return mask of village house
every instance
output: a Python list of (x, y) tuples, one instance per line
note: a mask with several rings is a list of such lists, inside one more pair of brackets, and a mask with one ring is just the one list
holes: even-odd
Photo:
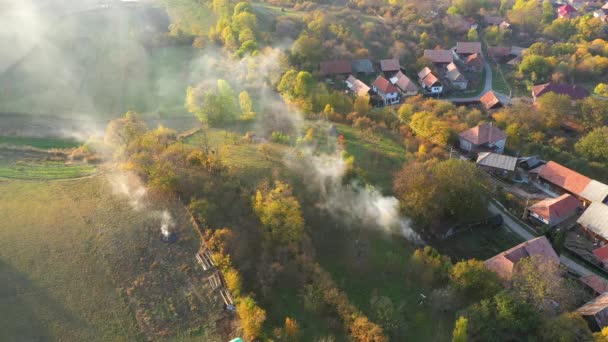
[(577, 221), (583, 229), (586, 232), (596, 239), (606, 242), (608, 242), (608, 205), (597, 202), (592, 202)]
[(450, 82), (453, 87), (462, 90), (466, 90), (468, 85), (468, 81), (458, 68), (455, 63), (449, 63), (446, 68), (446, 73), (445, 75)]
[(501, 17), (488, 15), (484, 15), (484, 21), (487, 26), (497, 26), (501, 28), (502, 29), (506, 29), (510, 28), (511, 24), (507, 21)]
[(513, 274), (515, 265), (522, 259), (527, 257), (536, 256), (542, 258), (548, 262), (560, 263), (560, 259), (545, 236), (541, 236), (524, 242), (485, 261), (484, 263), (486, 267), (497, 274), (501, 278), (507, 280), (511, 278)]
[(386, 59), (380, 61), (380, 67), (382, 72), (388, 77), (393, 75), (397, 72), (401, 70), (400, 63), (398, 59)]
[(544, 161), (537, 156), (531, 156), (529, 157), (520, 157), (518, 160), (518, 166), (525, 170), (530, 170), (538, 167), (545, 164), (545, 161)]
[(577, 16), (577, 10), (571, 5), (569, 3), (558, 8), (557, 11), (558, 18), (562, 18), (571, 19)]
[(500, 108), (503, 106), (500, 100), (494, 91), (488, 91), (480, 98), (480, 102), (483, 107), (487, 111), (488, 111)]
[(469, 152), (475, 152), (492, 151), (501, 154), (504, 152), (504, 147), (506, 143), (507, 134), (496, 127), (491, 123), (484, 123), (460, 133), (459, 136), (460, 148)]
[(510, 178), (514, 176), (517, 164), (517, 158), (510, 156), (488, 152), (481, 152), (478, 156), (476, 163), (477, 167), (486, 171), (493, 174), (501, 176)]
[(591, 295), (595, 297), (600, 295), (608, 291), (608, 281), (600, 276), (594, 274), (590, 274), (580, 277), (579, 280), (580, 282), (585, 285)]
[(442, 68), (449, 64), (453, 62), (454, 56), (451, 50), (436, 49), (432, 50), (424, 50), (424, 58), (428, 59), (431, 62), (436, 66)]
[(422, 88), (428, 91), (432, 94), (439, 94), (443, 92), (443, 86), (439, 80), (437, 76), (435, 76), (429, 68), (425, 67), (422, 71), (418, 73), (418, 75)]
[(391, 79), (390, 77), (390, 82), (396, 86), (401, 93), (402, 96), (412, 96), (418, 94), (418, 88), (416, 84), (408, 77), (399, 70)]
[(608, 267), (608, 244), (604, 245), (604, 246), (597, 248), (592, 251), (595, 257), (602, 263), (603, 267)]
[(568, 95), (572, 100), (580, 100), (591, 95), (585, 88), (575, 85), (562, 84), (554, 83), (546, 83), (542, 84), (533, 86), (532, 91), (532, 96), (534, 101), (536, 102), (538, 98), (550, 92), (558, 94)]
[(352, 93), (357, 96), (367, 96), (370, 90), (370, 87), (368, 86), (363, 82), (351, 75), (350, 75), (345, 82), (347, 86)]
[(582, 199), (582, 193), (590, 182), (591, 179), (553, 161), (549, 161), (547, 164), (539, 166), (529, 172), (530, 179), (537, 180), (539, 184), (552, 191), (560, 194), (564, 193), (568, 193)]
[(372, 61), (368, 59), (361, 59), (357, 60), (352, 60), (351, 65), (352, 73), (358, 76), (366, 75), (375, 74), (375, 70)]
[(382, 76), (378, 76), (374, 82), (372, 86), (373, 90), (381, 97), (384, 105), (396, 104), (400, 102), (400, 97), (398, 89), (392, 84), (386, 78)]
[(575, 311), (575, 313), (581, 315), (587, 322), (591, 330), (595, 332), (599, 331), (604, 327), (608, 326), (608, 293), (604, 293), (599, 296), (585, 304)]
[(511, 49), (510, 47), (502, 46), (488, 46), (488, 54), (493, 58), (499, 63), (505, 62), (510, 59), (511, 53)]
[(466, 60), (467, 57), (475, 53), (480, 54), (482, 53), (481, 44), (480, 42), (457, 42), (456, 49), (455, 47), (454, 53), (462, 60)]
[(606, 203), (608, 200), (608, 185), (592, 179), (581, 193), (581, 197), (588, 202), (595, 202)]
[(528, 207), (528, 216), (537, 220), (546, 225), (554, 226), (575, 215), (579, 212), (583, 205), (581, 201), (569, 194), (564, 194), (556, 198), (548, 198), (538, 202)]
[(475, 53), (467, 57), (467, 58), (464, 62), (466, 69), (467, 70), (471, 72), (480, 72), (483, 70), (484, 66), (484, 61), (480, 54), (479, 53)]
[(330, 61), (324, 61), (320, 62), (320, 71), (323, 76), (337, 76), (341, 75), (345, 76), (352, 73), (352, 69), (351, 62), (346, 60), (334, 60)]

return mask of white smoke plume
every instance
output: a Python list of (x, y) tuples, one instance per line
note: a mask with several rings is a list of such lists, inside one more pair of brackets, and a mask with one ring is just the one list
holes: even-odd
[(423, 240), (411, 227), (409, 219), (402, 216), (399, 210), (399, 202), (395, 197), (382, 195), (380, 191), (373, 186), (369, 185), (363, 186), (355, 181), (349, 184), (343, 184), (343, 178), (350, 166), (338, 153), (330, 154), (314, 155), (309, 151), (304, 151), (295, 158), (288, 158), (288, 165), (302, 170), (310, 185), (320, 191), (321, 200), (320, 207), (338, 218), (347, 222), (377, 228), (389, 233), (398, 233), (414, 243), (422, 244)]
[(131, 173), (126, 173), (114, 172), (107, 177), (115, 194), (123, 196), (127, 198), (132, 208), (137, 211), (146, 211), (150, 216), (160, 221), (160, 229), (163, 236), (167, 238), (175, 228), (176, 224), (171, 213), (167, 210), (155, 210), (149, 209), (149, 204), (146, 197), (148, 192), (142, 181), (135, 175)]

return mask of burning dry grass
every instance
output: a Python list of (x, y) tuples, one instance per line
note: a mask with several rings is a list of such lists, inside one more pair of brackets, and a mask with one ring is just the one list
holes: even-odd
[(102, 176), (83, 179), (60, 182), (11, 181), (0, 183), (0, 218), (4, 223), (0, 233), (0, 278), (7, 293), (0, 298), (0, 316), (4, 317), (0, 326), (0, 340), (33, 339), (126, 341), (164, 336), (195, 337), (210, 341), (227, 339), (216, 327), (215, 320), (224, 318), (223, 325), (230, 329), (230, 317), (225, 319), (220, 299), (209, 291), (202, 279), (203, 273), (193, 260), (200, 240), (176, 202), (163, 204), (176, 216), (176, 229), (181, 239), (170, 245), (160, 241), (159, 220), (132, 210), (125, 199), (115, 196)]

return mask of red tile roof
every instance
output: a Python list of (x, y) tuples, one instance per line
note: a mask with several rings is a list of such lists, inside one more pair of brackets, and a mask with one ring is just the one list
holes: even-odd
[(493, 91), (489, 91), (483, 95), (480, 99), (480, 101), (484, 107), (488, 110), (493, 108), (501, 103), (499, 99)]
[(400, 63), (398, 59), (387, 59), (385, 60), (381, 60), (380, 62), (381, 70), (384, 71), (396, 71), (400, 70)]
[(574, 7), (568, 4), (558, 8), (558, 12), (559, 16), (568, 16), (568, 15), (577, 11)]
[(432, 73), (431, 73), (422, 79), (423, 84), (427, 87), (431, 87), (440, 80)]
[(489, 123), (482, 124), (460, 133), (459, 136), (475, 145), (492, 144), (507, 138), (506, 134), (495, 126)]
[(602, 261), (608, 259), (608, 244), (593, 250), (593, 253), (598, 259)]
[(553, 262), (560, 263), (559, 258), (549, 242), (545, 236), (541, 236), (527, 241), (520, 244), (489, 259), (484, 262), (487, 268), (493, 271), (503, 278), (508, 280), (512, 275), (515, 264), (521, 259), (530, 256), (541, 256)]
[(483, 59), (480, 54), (476, 53), (467, 57), (467, 59), (465, 61), (465, 65), (474, 67), (479, 68), (483, 67), (484, 62)]
[(426, 49), (428, 50), (424, 50), (424, 57), (430, 60), (431, 62), (436, 63), (449, 63), (453, 62), (453, 54), (451, 50), (447, 50), (439, 49), (430, 50)]
[(608, 292), (608, 281), (605, 279), (594, 274), (590, 274), (579, 278), (579, 279), (582, 283), (586, 285), (598, 294), (602, 294), (603, 293)]
[(535, 213), (546, 220), (550, 223), (557, 222), (569, 217), (579, 208), (582, 207), (582, 202), (569, 194), (564, 194), (557, 198), (549, 198), (536, 203), (528, 208), (530, 211)]
[(320, 63), (320, 67), (322, 75), (328, 75), (349, 74), (352, 72), (352, 67), (350, 61), (342, 60), (333, 60), (331, 61), (324, 61)]
[(540, 169), (538, 173), (540, 177), (551, 183), (560, 187), (576, 195), (580, 195), (591, 181), (591, 179), (553, 161), (549, 161), (548, 163), (540, 167)]
[(570, 96), (573, 100), (579, 100), (589, 96), (589, 92), (584, 88), (576, 85), (561, 84), (553, 83), (547, 83), (545, 84), (537, 85), (533, 86), (532, 91), (534, 97), (539, 97), (549, 92), (553, 92), (557, 94), (562, 94)]
[(382, 76), (380, 76), (374, 81), (373, 86), (384, 94), (397, 92), (397, 88), (392, 84), (387, 79)]
[(346, 82), (350, 89), (353, 93), (359, 96), (365, 96), (370, 91), (370, 87), (368, 86), (363, 82), (351, 75), (347, 78)]
[(479, 42), (457, 42), (456, 50), (456, 53), (461, 54), (468, 54), (481, 53), (481, 43)]
[(405, 92), (415, 91), (419, 90), (415, 83), (410, 80), (407, 76), (400, 71), (394, 76), (398, 79), (397, 80), (394, 84), (400, 89)]

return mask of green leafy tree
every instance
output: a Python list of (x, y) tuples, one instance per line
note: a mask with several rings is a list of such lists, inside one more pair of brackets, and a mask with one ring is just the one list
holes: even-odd
[(544, 95), (537, 100), (541, 116), (544, 122), (544, 127), (554, 129), (559, 127), (566, 117), (572, 110), (571, 98), (567, 95), (550, 92), (550, 93)]
[(589, 131), (595, 128), (608, 125), (608, 108), (605, 101), (591, 97), (589, 97), (579, 102), (580, 109), (581, 121), (586, 130)]
[(608, 162), (608, 126), (603, 126), (592, 131), (578, 141), (575, 146), (576, 152), (580, 154), (590, 161)]
[(550, 318), (544, 322), (543, 327), (541, 330), (541, 336), (544, 341), (566, 342), (575, 341), (592, 341), (593, 337), (587, 323), (580, 315), (573, 313), (565, 313), (558, 316)]
[(367, 95), (364, 96), (360, 96), (356, 97), (354, 103), (353, 107), (353, 111), (358, 113), (363, 116), (368, 115), (371, 110), (370, 97)]
[(537, 55), (525, 55), (519, 67), (519, 71), (524, 74), (530, 77), (532, 81), (536, 82), (537, 81), (546, 80), (553, 70), (553, 66), (551, 62), (547, 59), (541, 56)]
[(552, 4), (550, 0), (544, 0), (542, 4), (542, 18), (541, 20), (543, 24), (549, 24), (554, 20), (555, 16), (555, 11)]
[(582, 291), (569, 279), (563, 277), (565, 271), (559, 263), (542, 256), (531, 256), (520, 260), (515, 266), (514, 272), (511, 281), (512, 291), (520, 298), (540, 311), (550, 313), (572, 309), (580, 298), (584, 298)]
[(241, 114), (240, 119), (243, 120), (249, 121), (255, 119), (256, 115), (256, 114), (253, 109), (253, 104), (248, 92), (244, 90), (239, 94), (239, 103), (241, 110)]
[(484, 262), (474, 259), (457, 262), (452, 268), (450, 274), (450, 284), (462, 295), (469, 300), (473, 302), (483, 299), (492, 297), (501, 290), (502, 286), (498, 278), (495, 273), (486, 268)]
[(484, 0), (453, 0), (452, 2), (454, 7), (458, 10), (458, 12), (466, 16), (474, 16), (478, 14), (481, 8), (485, 5), (486, 1)]
[(292, 69), (288, 69), (282, 77), (276, 89), (284, 96), (291, 97), (295, 96), (295, 92), (294, 92), (296, 81), (298, 74), (297, 70)]
[(467, 342), (468, 340), (467, 335), (467, 331), (468, 319), (462, 316), (460, 316), (456, 321), (453, 333), (452, 342)]
[(472, 41), (479, 41), (479, 36), (477, 30), (478, 29), (472, 28), (467, 32), (467, 40)]
[(314, 80), (312, 76), (309, 72), (305, 71), (301, 71), (297, 74), (296, 78), (293, 91), (296, 96), (301, 97), (305, 97), (309, 95), (314, 85)]
[(467, 310), (468, 317), (467, 334), (472, 341), (505, 341), (513, 339), (516, 336), (536, 336), (540, 320), (537, 314), (530, 305), (521, 302), (514, 297), (505, 292), (501, 292), (490, 299), (484, 299)]
[(522, 30), (531, 35), (536, 33), (541, 26), (541, 19), (542, 13), (539, 0), (516, 0), (516, 1), (512, 9), (508, 13), (508, 17), (510, 22), (520, 27)]

